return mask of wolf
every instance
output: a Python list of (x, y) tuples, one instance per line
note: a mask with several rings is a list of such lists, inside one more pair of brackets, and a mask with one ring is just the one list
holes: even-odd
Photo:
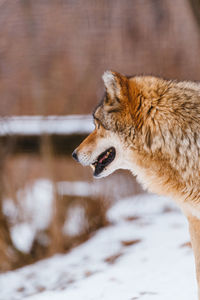
[(102, 76), (105, 87), (105, 93), (103, 99), (96, 108), (93, 114), (95, 129), (78, 147), (73, 153), (73, 157), (84, 166), (92, 166), (94, 178), (101, 178), (107, 176), (118, 169), (128, 169), (135, 175), (140, 183), (151, 192), (168, 196), (174, 199), (188, 219), (192, 246), (195, 255), (196, 271), (199, 294), (198, 299), (200, 300), (200, 83), (173, 81), (151, 76), (125, 76), (113, 71), (106, 71)]

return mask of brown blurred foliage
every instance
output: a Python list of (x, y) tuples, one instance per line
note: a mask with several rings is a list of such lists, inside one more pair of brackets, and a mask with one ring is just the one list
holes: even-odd
[(0, 0), (0, 73), (1, 115), (22, 114), (59, 114), (90, 113), (101, 96), (103, 88), (100, 75), (107, 69), (112, 69), (127, 74), (152, 74), (169, 78), (199, 80), (200, 72), (198, 57), (200, 52), (200, 38), (198, 26), (198, 12), (196, 8), (199, 0), (176, 0), (172, 1), (164, 0), (103, 0), (99, 1), (85, 0), (64, 0), (15, 0)]

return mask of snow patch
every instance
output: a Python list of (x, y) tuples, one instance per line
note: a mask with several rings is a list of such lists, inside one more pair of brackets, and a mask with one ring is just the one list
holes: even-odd
[(85, 210), (83, 207), (79, 206), (74, 206), (76, 207), (69, 208), (66, 218), (66, 220), (63, 229), (63, 233), (69, 236), (76, 236), (82, 233), (86, 225), (87, 221), (87, 219), (85, 215)]
[(21, 223), (11, 227), (11, 234), (12, 240), (16, 248), (21, 251), (28, 254), (31, 249), (33, 241), (34, 241), (35, 233), (29, 224), (25, 223)]
[(50, 258), (12, 272), (8, 272), (0, 275), (0, 283), (1, 289), (0, 300), (17, 300), (21, 299), (38, 300), (78, 300), (82, 299), (93, 300), (128, 300), (132, 299), (145, 300), (178, 300), (197, 300), (197, 295), (194, 260), (191, 248), (186, 245), (189, 240), (188, 224), (185, 218), (169, 199), (146, 194), (123, 199), (115, 204), (108, 212), (108, 217), (113, 223), (97, 232), (93, 237), (83, 244), (75, 248), (65, 255), (56, 255)]
[(53, 183), (46, 179), (40, 179), (31, 184), (26, 185), (24, 189), (20, 189), (17, 193), (16, 198), (18, 199), (14, 200), (9, 198), (3, 201), (3, 212), (8, 218), (11, 225), (11, 237), (14, 244), (17, 249), (24, 252), (28, 252), (30, 250), (36, 234), (38, 231), (45, 230), (48, 226), (51, 220), (52, 212), (52, 208), (54, 196), (54, 192)]
[(90, 196), (95, 192), (94, 189), (94, 185), (90, 183), (81, 181), (77, 181), (73, 182), (61, 181), (63, 182), (59, 182), (56, 184), (57, 190), (59, 194), (65, 196), (63, 195), (81, 196)]

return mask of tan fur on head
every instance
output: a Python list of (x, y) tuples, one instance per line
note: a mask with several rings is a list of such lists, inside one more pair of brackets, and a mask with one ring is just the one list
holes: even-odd
[(127, 80), (128, 79), (124, 76), (116, 72), (112, 71), (107, 71), (103, 74), (102, 78), (104, 82), (107, 93), (113, 98), (122, 96), (123, 92), (124, 84), (126, 84)]
[(115, 78), (114, 73), (111, 71), (108, 71), (104, 72), (104, 73), (102, 77), (103, 80), (106, 88), (109, 93), (113, 93), (113, 97), (114, 96), (114, 92)]

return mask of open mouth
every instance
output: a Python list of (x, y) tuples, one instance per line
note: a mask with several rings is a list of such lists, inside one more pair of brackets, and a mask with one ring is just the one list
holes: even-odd
[(94, 176), (98, 176), (105, 168), (106, 167), (115, 159), (116, 151), (114, 147), (111, 147), (99, 155), (96, 161), (92, 164), (92, 168), (94, 169)]

